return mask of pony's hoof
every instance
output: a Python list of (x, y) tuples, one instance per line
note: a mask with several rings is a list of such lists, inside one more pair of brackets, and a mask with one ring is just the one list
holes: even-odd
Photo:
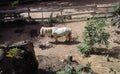
[(68, 42), (66, 39), (64, 42)]

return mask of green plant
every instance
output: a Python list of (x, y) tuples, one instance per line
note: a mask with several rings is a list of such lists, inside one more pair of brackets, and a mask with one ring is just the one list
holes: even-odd
[(14, 6), (18, 4), (19, 4), (19, 0), (16, 0), (12, 2), (11, 5)]
[(96, 19), (93, 21), (88, 22), (86, 28), (85, 26), (85, 30), (83, 34), (84, 44), (85, 45), (82, 45), (78, 46), (79, 51), (80, 51), (84, 54), (88, 53), (92, 50), (94, 45), (96, 44), (100, 45), (98, 46), (105, 45), (107, 48), (109, 44), (109, 41), (108, 40), (110, 35), (108, 34), (110, 33), (106, 33), (104, 27), (106, 26), (105, 19), (99, 18), (101, 19)]
[(116, 5), (112, 10), (113, 15), (115, 16), (116, 15), (120, 15), (120, 3), (117, 3)]
[(78, 50), (84, 54), (88, 54), (90, 49), (88, 45), (86, 44), (82, 44), (84, 45), (79, 45), (78, 48), (79, 49), (81, 50)]
[(18, 48), (13, 48), (11, 49), (7, 52), (6, 56), (10, 58), (21, 59), (22, 59), (22, 55), (23, 55), (25, 51)]
[(91, 69), (91, 62), (88, 62), (86, 65), (87, 68)]
[(68, 68), (63, 71), (59, 71), (55, 74), (80, 74), (78, 73), (75, 71), (74, 72), (74, 67), (73, 66), (69, 66), (69, 68)]
[(80, 20), (84, 20), (91, 17), (87, 16), (83, 16), (85, 17), (75, 17), (72, 19)]
[(98, 45), (105, 44), (107, 47), (108, 45), (109, 41), (108, 43), (109, 34), (105, 32), (104, 26), (105, 27), (106, 26), (105, 21), (104, 19), (96, 19), (95, 21), (89, 22), (88, 23), (88, 24), (85, 28), (85, 32), (83, 33), (84, 35), (83, 36), (85, 43), (86, 44), (90, 46), (91, 49), (93, 46), (94, 45), (97, 43)]
[(53, 23), (57, 23), (58, 22), (57, 19), (56, 20), (53, 16), (53, 13), (51, 13), (50, 16), (50, 18), (48, 22), (49, 22), (50, 26), (53, 26)]
[(73, 67), (71, 65), (69, 68), (64, 71), (59, 71), (55, 74), (72, 74), (72, 71)]

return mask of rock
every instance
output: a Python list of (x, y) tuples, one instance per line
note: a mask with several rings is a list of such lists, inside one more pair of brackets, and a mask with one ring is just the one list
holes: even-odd
[(43, 49), (42, 50), (46, 49), (46, 45), (41, 45), (43, 44), (39, 45), (39, 48)]
[(27, 51), (28, 51), (33, 54), (35, 54), (34, 49), (33, 42), (30, 40), (25, 40), (23, 41), (17, 42), (13, 44), (9, 45), (9, 48), (13, 48), (16, 47), (24, 49)]
[[(38, 70), (38, 62), (35, 56), (33, 43), (29, 40), (24, 40), (26, 41), (21, 41), (13, 44), (6, 48), (7, 50), (11, 50), (13, 48), (20, 48), (18, 49), (24, 50), (25, 53), (22, 54), (22, 58), (16, 59), (17, 58), (4, 57), (4, 59), (0, 61), (0, 66), (1, 70), (0, 71), (2, 71), (2, 74), (14, 74), (12, 73), (19, 74), (37, 74)], [(7, 53), (7, 52), (8, 51), (4, 52)]]
[(106, 57), (107, 62), (110, 62), (110, 59), (108, 54)]
[(117, 16), (113, 17), (111, 21), (112, 25), (117, 26), (118, 29), (120, 26), (120, 15)]
[(4, 56), (4, 50), (2, 49), (0, 49), (0, 60), (2, 60)]
[(86, 66), (79, 64), (77, 67), (77, 69), (81, 70), (80, 71)]
[(116, 30), (114, 31), (118, 34), (120, 34), (120, 31)]
[(24, 31), (24, 29), (17, 29), (13, 32), (16, 33), (23, 33)]
[(18, 74), (37, 74), (38, 68), (38, 63), (36, 59), (34, 54), (30, 53), (28, 52), (30, 51), (25, 50), (25, 53), (22, 59), (17, 59), (13, 61), (13, 65), (15, 69), (15, 73)]
[(37, 30), (35, 29), (34, 29), (30, 31), (30, 35), (31, 37), (35, 37), (38, 36)]
[(73, 56), (68, 56), (63, 62), (64, 64), (74, 66), (72, 67), (77, 67), (79, 64), (77, 61), (73, 60)]
[(73, 56), (68, 56), (66, 60), (72, 62), (73, 58)]
[(114, 43), (120, 44), (120, 40), (114, 40)]
[(39, 48), (43, 49), (42, 50), (53, 47), (53, 44), (51, 44), (48, 42), (44, 43), (43, 43), (39, 45)]
[(73, 57), (72, 56), (68, 56), (64, 61), (65, 64), (71, 64), (73, 60), (72, 61)]
[(117, 24), (115, 24), (117, 27), (118, 29), (120, 26), (120, 22), (119, 21), (115, 23)]

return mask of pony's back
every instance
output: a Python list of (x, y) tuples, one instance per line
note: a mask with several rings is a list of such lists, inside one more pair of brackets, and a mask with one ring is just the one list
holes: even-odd
[(59, 28), (58, 28), (54, 30), (53, 30), (52, 34), (54, 35), (63, 36), (63, 35), (67, 35), (71, 32), (71, 28), (67, 27), (63, 27)]

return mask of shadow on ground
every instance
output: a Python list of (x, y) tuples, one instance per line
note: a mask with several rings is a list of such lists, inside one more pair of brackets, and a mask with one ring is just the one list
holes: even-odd
[[(32, 39), (39, 36), (39, 34), (40, 28), (44, 25), (39, 22), (33, 21), (31, 21), (29, 22), (25, 20), (15, 20), (17, 21), (4, 22), (0, 22), (0, 43), (4, 43), (3, 44), (7, 42), (11, 44), (12, 43), (14, 43), (20, 41)], [(45, 24), (48, 25), (50, 24)]]
[(61, 42), (63, 41), (59, 42), (61, 41), (57, 42), (50, 42), (50, 43), (58, 45), (60, 44), (65, 45), (72, 45), (82, 43), (79, 41), (69, 41), (63, 42), (65, 41)]
[[(94, 4), (107, 4), (117, 2), (119, 2), (119, 0), (52, 0), (50, 1), (46, 1), (36, 2), (28, 4), (24, 4), (25, 7), (33, 7), (31, 8), (42, 7), (40, 6), (44, 7), (43, 6), (51, 8), (51, 7), (55, 8), (59, 7), (63, 6), (61, 7), (75, 6), (82, 6)], [(19, 6), (23, 7), (23, 3), (22, 5)]]
[(116, 46), (116, 47), (111, 48), (113, 49), (101, 48), (97, 48), (91, 52), (91, 54), (100, 55), (108, 56), (107, 55), (110, 57), (117, 58), (115, 59), (120, 59), (120, 46)]
[(56, 72), (52, 71), (47, 71), (43, 69), (39, 69), (38, 72), (38, 74), (56, 74)]

